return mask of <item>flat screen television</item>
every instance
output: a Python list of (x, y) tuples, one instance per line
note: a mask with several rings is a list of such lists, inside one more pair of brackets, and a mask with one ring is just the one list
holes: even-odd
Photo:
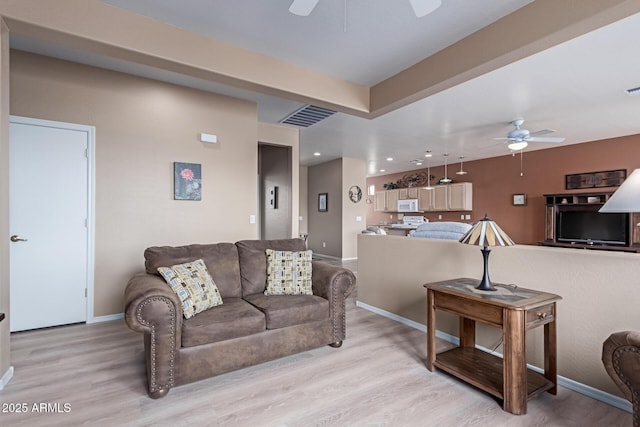
[(629, 213), (598, 213), (597, 209), (601, 206), (597, 206), (590, 209), (588, 207), (582, 208), (573, 205), (570, 209), (561, 209), (558, 211), (556, 241), (561, 242), (612, 245), (627, 245), (629, 238), (628, 232), (629, 222)]

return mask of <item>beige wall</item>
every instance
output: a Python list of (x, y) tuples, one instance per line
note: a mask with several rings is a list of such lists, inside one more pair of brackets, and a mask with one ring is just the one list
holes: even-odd
[[(492, 282), (509, 284), (559, 294), (563, 299), (558, 304), (557, 326), (558, 334), (558, 371), (559, 375), (616, 395), (621, 395), (604, 370), (601, 360), (602, 343), (612, 332), (638, 328), (638, 308), (640, 304), (640, 294), (637, 290), (640, 273), (640, 254), (518, 245), (505, 248), (492, 248), (490, 259), (490, 274)], [(360, 235), (358, 249), (358, 300), (370, 305), (422, 324), (426, 324), (426, 292), (422, 284), (459, 277), (482, 278), (482, 257), (479, 248), (451, 241), (390, 236)], [(529, 333), (527, 340), (528, 362), (542, 368), (542, 329), (538, 328)], [(478, 344), (492, 349), (499, 340), (498, 330), (483, 326), (478, 328)], [(458, 336), (456, 317), (438, 312), (438, 330)]]
[[(11, 52), (11, 114), (96, 126), (96, 160), (95, 299), (94, 314), (98, 316), (122, 312), (122, 300), (124, 287), (130, 275), (143, 269), (143, 250), (150, 245), (177, 245), (257, 238), (257, 226), (249, 223), (249, 215), (257, 215), (257, 117), (255, 104), (231, 98), (16, 51)], [(173, 161), (202, 163), (203, 192), (202, 201), (173, 201)], [(218, 144), (204, 144), (199, 141), (200, 132), (217, 134)]]
[[(307, 168), (309, 248), (320, 254), (345, 259), (357, 258), (357, 236), (366, 226), (366, 215), (367, 211), (365, 199), (366, 169), (366, 161), (360, 159), (346, 158), (341, 158)], [(363, 191), (363, 199), (357, 203), (351, 202), (349, 198), (349, 188), (354, 185), (358, 185)], [(318, 212), (318, 193), (328, 193), (328, 212)], [(321, 246), (324, 241), (327, 247)]]
[(9, 61), (10, 57), (9, 46), (9, 33), (4, 21), (0, 18), (0, 235), (5, 237), (0, 240), (0, 312), (5, 313), (7, 318), (0, 323), (0, 379), (6, 373), (10, 365), (10, 351), (9, 304), (9, 241), (6, 237), (10, 235), (9, 226), (9, 106)]
[[(308, 167), (308, 227), (309, 231), (308, 248), (319, 254), (342, 258), (342, 158)], [(318, 193), (328, 193), (328, 212), (318, 212)], [(323, 241), (327, 246), (322, 247)]]
[[(365, 199), (366, 195), (366, 161), (361, 159), (343, 158), (342, 161), (342, 259), (357, 258), (357, 236), (366, 226), (366, 216), (367, 212)], [(359, 186), (363, 193), (362, 199), (357, 203), (353, 203), (349, 198), (349, 188), (355, 185)]]

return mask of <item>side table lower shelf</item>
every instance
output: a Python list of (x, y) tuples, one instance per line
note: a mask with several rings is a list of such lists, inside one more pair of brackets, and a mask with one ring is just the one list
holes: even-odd
[[(503, 367), (503, 359), (476, 348), (464, 347), (457, 347), (437, 354), (434, 366), (459, 378), (499, 398), (504, 400)], [(532, 398), (554, 387), (553, 383), (540, 374), (527, 368), (527, 397)]]

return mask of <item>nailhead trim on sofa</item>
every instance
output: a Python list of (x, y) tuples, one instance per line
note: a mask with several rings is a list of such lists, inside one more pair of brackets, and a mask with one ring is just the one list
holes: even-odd
[[(168, 389), (174, 386), (174, 373), (175, 351), (175, 313), (173, 304), (168, 298), (162, 297), (151, 297), (140, 304), (137, 310), (136, 316), (139, 322), (144, 325), (149, 327), (151, 331), (151, 350), (150, 354), (151, 360), (151, 377), (149, 394), (164, 389)], [(142, 317), (142, 312), (147, 305), (156, 301), (158, 301), (166, 303), (171, 315), (170, 330), (171, 335), (170, 350), (169, 377), (169, 382), (165, 385), (158, 386), (156, 382), (157, 375), (156, 368), (156, 335), (155, 326)]]

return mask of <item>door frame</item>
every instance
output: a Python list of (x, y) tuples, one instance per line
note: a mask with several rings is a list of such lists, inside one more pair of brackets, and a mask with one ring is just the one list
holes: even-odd
[(86, 282), (87, 286), (86, 307), (86, 324), (93, 323), (97, 321), (94, 316), (94, 290), (95, 248), (95, 127), (91, 126), (19, 116), (10, 115), (10, 123), (47, 127), (85, 132), (87, 135), (87, 205), (87, 217), (86, 221), (87, 235), (86, 249), (87, 251), (87, 273)]

